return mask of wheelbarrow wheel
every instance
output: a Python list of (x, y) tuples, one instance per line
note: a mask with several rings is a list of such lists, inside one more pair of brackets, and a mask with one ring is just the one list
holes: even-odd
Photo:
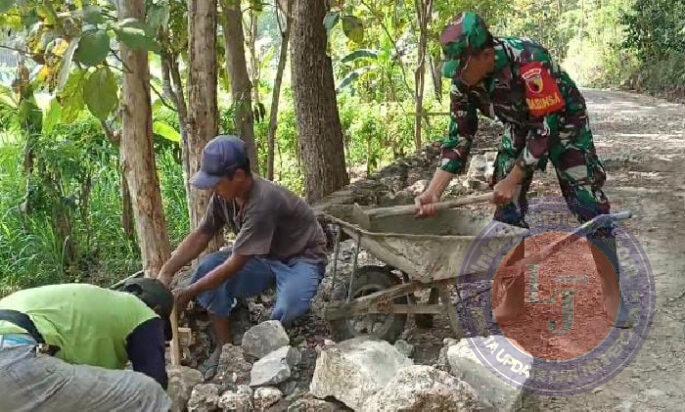
[[(334, 340), (341, 341), (361, 335), (371, 335), (392, 343), (397, 340), (404, 330), (407, 317), (406, 314), (369, 314), (351, 318), (339, 319), (330, 321), (330, 327)], [(358, 269), (353, 286), (352, 299), (371, 294), (398, 285), (400, 281), (388, 268), (380, 266), (365, 266)], [(394, 298), (393, 303), (400, 304), (407, 304), (406, 296)]]

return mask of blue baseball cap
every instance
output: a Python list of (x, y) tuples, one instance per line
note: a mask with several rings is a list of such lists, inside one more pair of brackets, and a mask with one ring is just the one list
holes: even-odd
[(211, 189), (215, 187), (223, 177), (231, 177), (238, 168), (244, 167), (248, 164), (244, 142), (239, 137), (235, 136), (219, 135), (206, 144), (203, 150), (201, 165), (201, 169), (191, 178), (190, 183), (194, 186), (201, 189)]

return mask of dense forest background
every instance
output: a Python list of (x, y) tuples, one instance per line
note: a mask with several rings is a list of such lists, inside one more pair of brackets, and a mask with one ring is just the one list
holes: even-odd
[(153, 271), (189, 230), (203, 210), (203, 195), (187, 187), (187, 176), (197, 169), (201, 146), (216, 133), (240, 134), (250, 145), (258, 173), (284, 185), (313, 202), (352, 179), (365, 176), (424, 145), (444, 138), (448, 120), (448, 81), (440, 76), (442, 54), (437, 40), (444, 25), (462, 10), (476, 10), (488, 21), (495, 36), (527, 36), (543, 44), (581, 86), (638, 90), (677, 99), (685, 95), (685, 2), (660, 0), (522, 0), (502, 1), (434, 0), (397, 1), (377, 0), (322, 1), (150, 0), (0, 0), (0, 296), (18, 288), (53, 282), (82, 281), (106, 284), (144, 267)]

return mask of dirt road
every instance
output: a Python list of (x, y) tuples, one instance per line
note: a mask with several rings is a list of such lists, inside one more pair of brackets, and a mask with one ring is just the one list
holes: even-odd
[[(605, 188), (615, 210), (631, 210), (636, 216), (626, 225), (643, 247), (651, 264), (656, 286), (656, 311), (652, 328), (635, 360), (612, 380), (591, 392), (572, 397), (548, 398), (531, 397), (528, 407), (532, 409), (579, 410), (685, 410), (685, 306), (685, 106), (645, 96), (611, 91), (585, 90), (597, 150), (607, 167), (609, 175)], [(541, 180), (555, 186), (553, 174), (548, 173)]]

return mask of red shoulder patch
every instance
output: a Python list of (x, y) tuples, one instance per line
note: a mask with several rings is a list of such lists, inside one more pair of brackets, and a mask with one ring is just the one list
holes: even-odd
[(521, 70), (521, 75), (525, 83), (526, 95), (526, 101), (531, 114), (535, 117), (541, 117), (560, 110), (565, 107), (565, 102), (561, 94), (554, 78), (547, 68), (545, 68), (541, 62), (533, 62), (523, 66)]

